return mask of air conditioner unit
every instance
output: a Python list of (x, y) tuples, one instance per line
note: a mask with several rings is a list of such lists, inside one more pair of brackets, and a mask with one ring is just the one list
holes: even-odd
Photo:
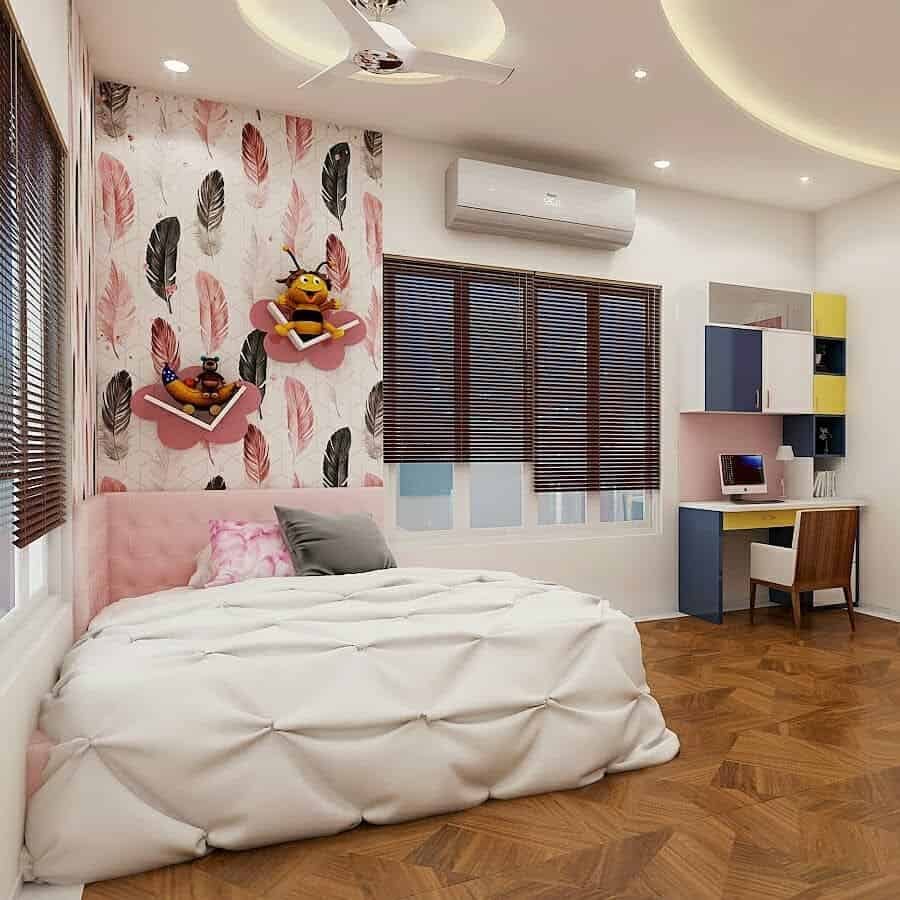
[(448, 169), (446, 177), (446, 224), (447, 228), (564, 243), (571, 243), (612, 250), (620, 249), (631, 242), (635, 226), (636, 193), (633, 189), (462, 158), (458, 158)]

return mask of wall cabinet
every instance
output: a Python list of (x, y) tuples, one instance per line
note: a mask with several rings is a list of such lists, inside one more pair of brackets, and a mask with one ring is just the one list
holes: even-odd
[(842, 338), (846, 338), (846, 311), (847, 301), (844, 295), (824, 293), (814, 293), (813, 298), (813, 330), (816, 336)]
[(814, 407), (816, 414), (843, 415), (846, 411), (846, 378), (842, 376), (823, 375), (817, 374), (814, 379)]
[(810, 334), (771, 330), (763, 332), (762, 341), (763, 355), (762, 412), (774, 414), (796, 414), (809, 412), (812, 408), (814, 352), (814, 337)]
[(728, 412), (760, 412), (762, 400), (762, 332), (758, 330), (712, 326), (707, 326), (705, 342), (705, 411)]

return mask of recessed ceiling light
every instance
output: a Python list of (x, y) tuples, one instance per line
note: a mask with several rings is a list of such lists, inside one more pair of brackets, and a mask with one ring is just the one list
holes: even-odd
[(659, 160), (655, 160), (653, 164), (656, 168), (661, 170), (669, 168), (671, 164), (670, 160), (661, 159)]
[(187, 73), (190, 69), (190, 65), (180, 60), (174, 59), (168, 59), (163, 61), (164, 67), (170, 71), (177, 73)]
[(802, 175), (804, 176), (800, 176), (800, 182), (804, 184), (806, 184), (810, 183), (811, 179), (811, 177), (807, 175)]
[(638, 66), (633, 72), (633, 77), (638, 80), (643, 80), (648, 76), (648, 72), (644, 69)]

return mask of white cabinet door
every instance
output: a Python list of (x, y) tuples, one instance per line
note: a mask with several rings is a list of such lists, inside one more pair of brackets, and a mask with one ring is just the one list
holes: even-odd
[(763, 331), (763, 413), (792, 414), (811, 413), (813, 406), (814, 340), (812, 334), (773, 330)]

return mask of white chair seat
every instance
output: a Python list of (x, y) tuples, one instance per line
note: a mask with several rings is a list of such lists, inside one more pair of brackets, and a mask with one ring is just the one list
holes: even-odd
[(788, 548), (758, 543), (751, 543), (750, 577), (755, 580), (783, 585), (789, 588), (793, 585), (796, 568), (796, 551), (792, 548)]

